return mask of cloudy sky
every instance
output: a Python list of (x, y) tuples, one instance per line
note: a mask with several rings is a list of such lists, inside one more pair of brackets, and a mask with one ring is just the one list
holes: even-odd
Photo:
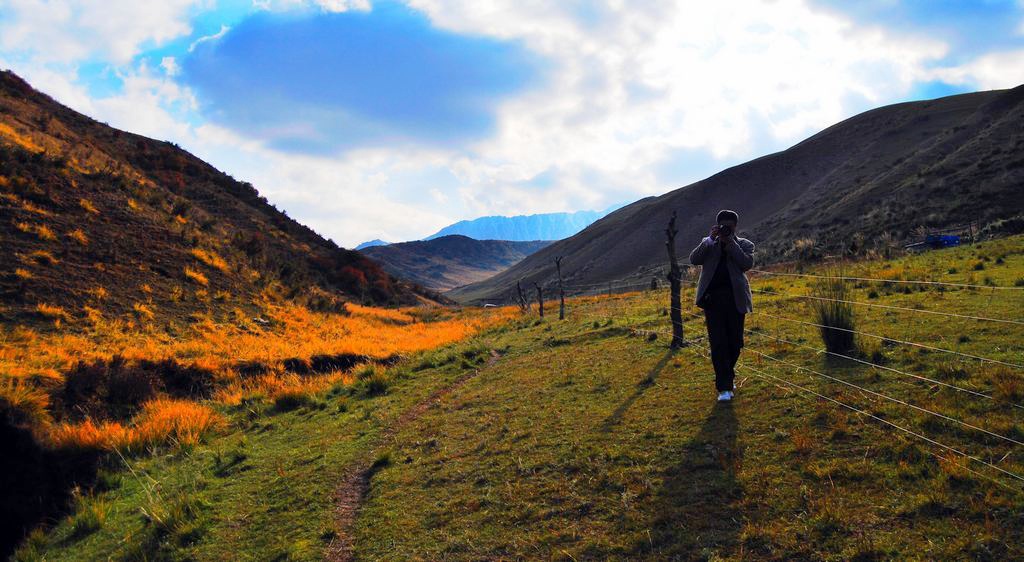
[(729, 166), (784, 148), (846, 117), (879, 105), (1024, 84), (1024, 0), (858, 0), (689, 1), (479, 0), (197, 0), (0, 0), (0, 67), (11, 69), (66, 105), (119, 128), (176, 143), (238, 178), (251, 182), (281, 209), (347, 247), (375, 237), (395, 241), (421, 238), (454, 221), (484, 215), (599, 209), (683, 186)]

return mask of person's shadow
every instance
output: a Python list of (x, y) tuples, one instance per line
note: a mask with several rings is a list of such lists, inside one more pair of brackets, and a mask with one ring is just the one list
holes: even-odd
[(737, 444), (738, 423), (731, 402), (717, 402), (696, 436), (677, 451), (679, 461), (666, 472), (661, 489), (656, 492), (652, 515), (650, 546), (655, 554), (674, 559), (706, 559), (715, 553), (725, 556), (735, 550), (742, 525), (742, 518), (739, 507), (742, 497), (742, 490), (735, 477), (742, 463), (742, 453)]

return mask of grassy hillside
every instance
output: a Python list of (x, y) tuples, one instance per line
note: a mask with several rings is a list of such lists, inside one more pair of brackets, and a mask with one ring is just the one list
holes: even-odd
[(756, 242), (761, 263), (789, 260), (806, 253), (861, 256), (920, 238), (919, 231), (951, 226), (973, 220), (986, 230), (1020, 232), (1024, 225), (1024, 198), (1020, 189), (1024, 182), (1024, 85), (1010, 90), (981, 92), (882, 107), (847, 119), (788, 149), (728, 169), (696, 183), (627, 206), (607, 216), (571, 238), (554, 243), (493, 278), (454, 291), (448, 296), (467, 303), (502, 297), (521, 279), (526, 286), (549, 283), (555, 278), (554, 257), (563, 255), (562, 272), (570, 284), (647, 280), (665, 263), (664, 230), (671, 213), (678, 212), (679, 244), (692, 248), (708, 231), (720, 209), (731, 208), (740, 214), (740, 233)]
[(399, 278), (406, 279), (431, 289), (442, 292), (456, 287), (485, 279), (504, 270), (551, 243), (550, 241), (531, 241), (477, 240), (459, 235), (450, 235), (428, 240), (399, 243), (372, 247), (361, 250), (364, 254), (378, 261), (386, 271)]
[[(713, 375), (703, 352), (703, 327), (698, 317), (685, 325), (692, 347), (672, 353), (667, 346), (666, 294), (653, 292), (570, 300), (567, 321), (523, 317), (505, 321), (454, 347), (420, 353), (385, 369), (371, 368), (284, 408), (257, 396), (233, 405), (212, 405), (226, 422), (195, 444), (133, 453), (108, 465), (95, 487), (81, 493), (74, 513), (23, 545), (19, 559), (73, 560), (101, 557), (167, 559), (336, 559), (567, 559), (1012, 559), (1024, 556), (1024, 482), (838, 405), (827, 397), (966, 453), (1012, 474), (1024, 475), (1024, 449), (1003, 438), (1024, 442), (1024, 371), (1024, 337), (1024, 291), (872, 282), (851, 282), (851, 300), (897, 308), (855, 307), (856, 329), (887, 339), (858, 338), (856, 357), (887, 369), (824, 356), (815, 328), (779, 319), (812, 320), (807, 299), (813, 278), (763, 277), (754, 281), (756, 314), (749, 316), (737, 400), (726, 406), (714, 402)], [(1024, 287), (1024, 236), (972, 246), (846, 266), (847, 276)], [(354, 522), (345, 495), (354, 466), (364, 466), (368, 487), (357, 496)], [(899, 343), (909, 341), (991, 359), (987, 362)], [(1011, 320), (1005, 323), (935, 315), (914, 310)], [(882, 398), (882, 394), (951, 418), (943, 419)], [(814, 370), (879, 394), (869, 394), (807, 371)], [(959, 425), (951, 419), (978, 426), (1004, 439)]]
[(114, 129), (64, 107), (9, 72), (0, 73), (0, 241), (6, 256), (0, 268), (0, 321), (24, 324), (80, 321), (99, 315), (137, 325), (187, 323), (190, 315), (212, 313), (223, 319), (237, 310), (254, 317), (264, 301), (301, 303), (320, 310), (337, 309), (347, 300), (367, 304), (413, 304), (421, 300), (414, 286), (397, 280), (361, 254), (339, 248), (270, 205), (251, 185), (234, 179), (174, 145)]

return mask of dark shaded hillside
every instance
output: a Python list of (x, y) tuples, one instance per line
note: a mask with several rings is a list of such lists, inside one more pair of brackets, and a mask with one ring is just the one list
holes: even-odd
[(450, 296), (467, 302), (504, 297), (517, 280), (549, 282), (554, 278), (553, 257), (564, 255), (563, 271), (571, 283), (592, 283), (613, 280), (646, 280), (665, 267), (664, 229), (672, 210), (680, 215), (679, 251), (684, 256), (706, 233), (720, 208), (733, 208), (741, 214), (741, 233), (755, 241), (761, 263), (791, 258), (797, 239), (820, 253), (833, 254), (907, 241), (921, 228), (939, 228), (977, 219), (983, 223), (1016, 216), (1024, 211), (1024, 86), (1010, 90), (983, 92), (889, 106), (865, 112), (833, 126), (784, 151), (754, 160), (661, 196), (644, 199), (610, 214), (571, 238), (557, 242), (490, 280), (454, 290)]
[(462, 235), (451, 235), (424, 241), (417, 241), (365, 248), (362, 252), (380, 262), (389, 273), (435, 290), (442, 291), (488, 278), (519, 262), (531, 254), (549, 245), (550, 241), (517, 242), (498, 240), (476, 240)]
[(92, 314), (159, 322), (200, 312), (226, 312), (249, 309), (258, 301), (286, 299), (316, 308), (334, 309), (344, 300), (381, 304), (413, 304), (420, 300), (415, 287), (395, 279), (362, 254), (340, 248), (269, 204), (250, 184), (237, 181), (172, 144), (113, 129), (65, 107), (33, 89), (13, 73), (3, 72), (0, 76), (0, 241), (4, 251), (0, 277), (0, 314), (20, 323), (36, 318), (67, 321)]

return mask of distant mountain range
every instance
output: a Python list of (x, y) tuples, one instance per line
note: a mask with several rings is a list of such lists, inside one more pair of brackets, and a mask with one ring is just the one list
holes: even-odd
[(385, 246), (391, 243), (379, 239), (375, 239), (370, 241), (364, 242), (356, 246), (355, 250), (363, 250), (367, 248), (378, 246)]
[(427, 288), (442, 291), (488, 278), (504, 270), (551, 243), (550, 241), (522, 241), (476, 240), (462, 235), (450, 235), (429, 240), (408, 242), (367, 247), (360, 251), (382, 265), (386, 271), (398, 277), (415, 282)]
[(420, 241), (393, 244), (377, 239), (360, 244), (355, 249), (381, 262), (386, 271), (401, 278), (415, 281), (428, 288), (441, 291), (482, 280), (501, 272), (553, 241), (571, 236), (621, 206), (617, 205), (601, 211), (587, 211), (511, 216), (489, 216), (455, 223)]
[(570, 283), (600, 283), (614, 280), (646, 281), (667, 267), (664, 230), (672, 212), (678, 212), (678, 252), (683, 259), (708, 231), (720, 209), (731, 208), (740, 213), (739, 233), (755, 241), (759, 263), (791, 259), (797, 242), (820, 253), (839, 254), (859, 248), (879, 248), (911, 239), (920, 228), (936, 229), (974, 221), (986, 224), (1024, 214), (1024, 85), (1013, 89), (981, 92), (888, 106), (862, 113), (828, 128), (786, 150), (724, 170), (708, 178), (657, 197), (645, 198), (606, 216), (575, 236), (556, 242), (493, 278), (447, 293), (463, 303), (506, 298), (519, 279), (525, 284), (550, 283), (555, 279), (554, 257), (563, 255), (562, 274)]
[(601, 211), (584, 211), (512, 216), (489, 216), (457, 222), (426, 238), (428, 240), (450, 235), (461, 235), (480, 240), (534, 241), (539, 240), (560, 240), (576, 234), (588, 226), (621, 206), (617, 205)]

